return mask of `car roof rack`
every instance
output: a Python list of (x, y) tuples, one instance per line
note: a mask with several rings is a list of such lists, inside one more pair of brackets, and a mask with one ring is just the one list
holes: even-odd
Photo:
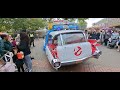
[(78, 24), (74, 23), (70, 23), (68, 24), (60, 24), (54, 25), (52, 26), (52, 30), (56, 31), (67, 30), (79, 30), (80, 28)]

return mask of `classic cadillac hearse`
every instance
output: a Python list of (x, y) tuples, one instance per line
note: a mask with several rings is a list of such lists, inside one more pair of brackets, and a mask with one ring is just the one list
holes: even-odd
[(80, 63), (85, 60), (89, 60), (88, 59), (93, 57), (94, 58), (99, 58), (100, 54), (101, 56), (101, 51), (96, 47), (99, 46), (99, 45), (96, 40), (87, 39), (83, 30), (56, 30), (52, 29), (54, 30), (49, 30), (46, 34), (44, 41), (44, 45), (43, 49), (45, 52), (50, 63), (56, 70), (62, 66), (67, 65), (73, 64)]

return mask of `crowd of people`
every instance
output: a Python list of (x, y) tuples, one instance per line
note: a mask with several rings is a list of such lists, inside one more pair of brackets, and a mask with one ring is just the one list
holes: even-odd
[[(0, 56), (2, 56), (8, 52), (8, 51), (13, 53), (13, 61), (16, 65), (19, 73), (20, 72), (21, 72), (22, 69), (22, 72), (28, 71), (26, 72), (32, 72), (32, 60), (31, 55), (30, 57), (31, 52), (30, 48), (32, 43), (33, 43), (33, 47), (35, 47), (34, 42), (34, 33), (27, 34), (25, 30), (21, 31), (23, 32), (18, 33), (16, 37), (11, 37), (10, 35), (6, 34), (4, 34), (0, 35)], [(23, 66), (23, 65), (25, 64), (27, 68), (25, 70)]]
[(115, 29), (107, 30), (102, 30), (104, 29), (100, 30), (93, 30), (89, 31), (85, 30), (85, 32), (87, 36), (88, 39), (95, 39), (102, 44), (108, 47), (114, 48), (113, 47), (119, 48), (116, 50), (119, 51), (120, 51), (120, 31), (119, 31)]

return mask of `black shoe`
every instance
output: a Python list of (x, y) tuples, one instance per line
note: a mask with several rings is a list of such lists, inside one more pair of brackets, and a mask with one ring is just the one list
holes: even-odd
[(24, 72), (28, 72), (28, 68), (27, 67), (24, 71)]
[(34, 59), (34, 57), (31, 57), (31, 59)]

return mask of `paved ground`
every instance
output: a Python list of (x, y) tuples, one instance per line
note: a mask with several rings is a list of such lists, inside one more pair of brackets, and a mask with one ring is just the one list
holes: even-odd
[[(59, 72), (120, 72), (120, 53), (115, 50), (117, 49), (109, 49), (104, 46), (100, 46), (99, 49), (102, 50), (102, 54), (99, 59), (93, 59), (93, 58), (88, 60), (88, 61), (83, 62), (79, 64), (69, 66), (65, 66), (59, 69)], [(36, 47), (33, 47), (31, 48), (32, 52), (32, 57), (33, 55), (35, 59), (33, 61), (33, 72), (55, 72), (57, 71), (53, 69), (49, 63), (45, 54), (42, 50), (43, 44), (43, 39), (38, 39), (40, 40), (36, 40), (35, 43)]]

